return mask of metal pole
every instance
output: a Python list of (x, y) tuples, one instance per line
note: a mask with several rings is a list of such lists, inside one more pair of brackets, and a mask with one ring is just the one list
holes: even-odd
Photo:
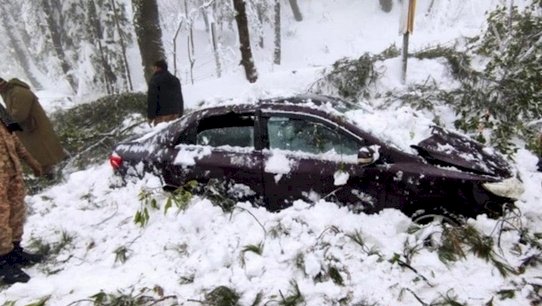
[(408, 31), (403, 35), (403, 39), (402, 58), (402, 77), (401, 79), (403, 84), (407, 83), (406, 82), (407, 63), (408, 59), (408, 51), (409, 37), (409, 33)]

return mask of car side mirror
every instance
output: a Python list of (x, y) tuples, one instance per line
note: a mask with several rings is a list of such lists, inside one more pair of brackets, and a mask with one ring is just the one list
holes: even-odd
[(358, 164), (364, 165), (368, 165), (374, 163), (378, 158), (378, 154), (376, 154), (373, 148), (369, 147), (362, 147), (358, 152)]

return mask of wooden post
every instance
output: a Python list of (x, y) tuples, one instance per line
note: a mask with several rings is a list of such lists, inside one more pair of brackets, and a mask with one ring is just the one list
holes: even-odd
[(402, 72), (401, 79), (403, 84), (407, 83), (406, 82), (406, 77), (408, 57), (409, 36), (413, 31), (414, 20), (416, 0), (408, 0), (408, 4), (406, 4), (406, 0), (403, 5), (403, 9), (401, 17), (401, 26), (400, 31), (403, 35), (402, 61)]

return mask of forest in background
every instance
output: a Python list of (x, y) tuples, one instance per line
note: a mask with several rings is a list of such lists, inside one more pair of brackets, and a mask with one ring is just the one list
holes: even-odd
[[(18, 76), (30, 82), (33, 87), (38, 89), (46, 87), (50, 79), (64, 78), (65, 90), (75, 96), (110, 94), (134, 91), (134, 79), (149, 78), (151, 64), (158, 59), (167, 58), (172, 66), (171, 71), (179, 76), (178, 61), (181, 51), (190, 67), (186, 67), (187, 82), (194, 83), (195, 47), (195, 29), (203, 29), (209, 36), (208, 42), (213, 54), (213, 71), (207, 76), (220, 77), (226, 67), (223, 62), (240, 62), (239, 55), (247, 73), (247, 78), (251, 83), (256, 80), (257, 74), (250, 47), (264, 48), (264, 27), (274, 28), (275, 63), (280, 63), (280, 40), (281, 6), (292, 10), (292, 18), (300, 22), (303, 18), (296, 0), (281, 1), (277, 0), (226, 1), (204, 0), (191, 1), (103, 0), (76, 1), (46, 0), (22, 2), (11, 0), (5, 0), (0, 10), (3, 29), (0, 34), (5, 44), (0, 54), (12, 60), (4, 64), (2, 75)], [(129, 63), (133, 52), (140, 54), (140, 63)], [(174, 33), (163, 34), (164, 29), (175, 29)], [(165, 18), (159, 11), (166, 12), (173, 17)], [(232, 50), (231, 45), (237, 45), (238, 50)], [(379, 0), (387, 3), (393, 0)]]
[[(265, 50), (274, 65), (280, 65), (282, 56), (281, 43), (286, 32), (281, 28), (287, 22), (303, 22), (303, 14), (296, 0), (242, 0), (222, 1), (210, 0), (180, 1), (136, 0), (103, 0), (75, 1), (46, 0), (18, 2), (14, 0), (5, 0), (0, 10), (2, 14), (0, 35), (5, 43), (0, 55), (11, 60), (4, 62), (2, 76), (16, 76), (30, 82), (35, 89), (54, 87), (71, 97), (94, 99), (109, 95), (142, 90), (153, 62), (160, 58), (168, 59), (171, 71), (182, 79), (183, 84), (192, 84), (206, 78), (218, 78), (239, 66), (243, 67), (247, 81), (253, 84), (258, 78), (258, 61), (254, 57), (255, 52)], [(411, 52), (408, 56), (422, 58), (441, 58), (447, 61), (453, 75), (460, 84), (459, 88), (448, 90), (437, 88), (429, 83), (415, 85), (397, 92), (371, 92), (369, 85), (375, 82), (378, 77), (373, 68), (375, 62), (399, 56), (400, 50), (393, 45), (382, 54), (365, 54), (357, 59), (338, 59), (323, 79), (316, 83), (315, 92), (337, 95), (357, 102), (361, 98), (373, 100), (387, 95), (390, 101), (400, 101), (422, 109), (434, 110), (436, 105), (445, 104), (457, 113), (456, 128), (475, 136), (482, 142), (491, 144), (507, 152), (514, 152), (514, 139), (519, 138), (538, 154), (542, 154), (542, 140), (538, 126), (542, 113), (542, 51), (542, 0), (526, 1), (502, 1), (495, 11), (487, 13), (487, 29), (482, 34), (451, 46), (430, 46), (425, 50)], [(404, 2), (399, 0), (378, 0), (381, 13), (387, 13)], [(425, 14), (439, 4), (439, 0), (430, 0)], [(60, 78), (65, 88), (57, 88)]]

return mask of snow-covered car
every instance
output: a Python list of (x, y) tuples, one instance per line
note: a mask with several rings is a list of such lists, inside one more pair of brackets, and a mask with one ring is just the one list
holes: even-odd
[(337, 99), (321, 96), (299, 96), (291, 98), (269, 99), (247, 102), (234, 101), (200, 108), (171, 123), (157, 127), (145, 136), (118, 144), (110, 157), (110, 164), (121, 177), (139, 177), (150, 171), (162, 178), (165, 187), (174, 189), (194, 180), (202, 184), (215, 180), (226, 183), (230, 191), (235, 190), (240, 200), (258, 198), (267, 209), (274, 211), (287, 207), (295, 200), (316, 201), (322, 199), (335, 202), (366, 213), (374, 213), (386, 208), (396, 208), (410, 216), (460, 216), (471, 217), (484, 213), (497, 217), (508, 204), (512, 204), (522, 192), (522, 186), (509, 163), (498, 153), (460, 134), (443, 129), (410, 114), (399, 113), (384, 115)]

